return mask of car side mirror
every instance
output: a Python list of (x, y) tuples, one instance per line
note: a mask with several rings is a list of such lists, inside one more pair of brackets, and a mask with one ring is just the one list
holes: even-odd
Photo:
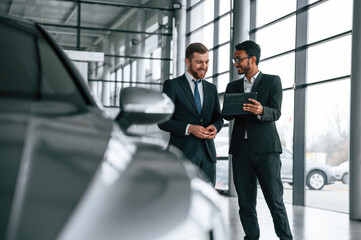
[(128, 129), (132, 124), (153, 124), (162, 122), (168, 120), (172, 115), (174, 111), (174, 105), (172, 101), (166, 94), (155, 91), (150, 89), (135, 87), (128, 87), (121, 90), (120, 97), (120, 112), (116, 118), (116, 120), (119, 124), (124, 130)]

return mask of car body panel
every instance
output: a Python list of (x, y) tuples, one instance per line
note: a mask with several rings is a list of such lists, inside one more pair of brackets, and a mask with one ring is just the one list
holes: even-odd
[(349, 178), (348, 180), (349, 174), (349, 162), (348, 160), (342, 163), (337, 166), (332, 167), (334, 171), (335, 175), (335, 180), (341, 181), (346, 184), (348, 184)]
[[(2, 99), (0, 106), (1, 162), (10, 163), (17, 166), (12, 168), (10, 172), (7, 166), (1, 169), (1, 182), (6, 183), (9, 195), (3, 198), (12, 200), (13, 204), (10, 208), (11, 201), (7, 201), (6, 208), (12, 209), (12, 217), (6, 225), (11, 225), (12, 233), (21, 239), (29, 237), (36, 239), (46, 238), (51, 239), (56, 237), (49, 233), (59, 231), (64, 223), (70, 215), (89, 183), (98, 167), (107, 146), (112, 125), (112, 121), (104, 119), (101, 115), (82, 109), (78, 111), (75, 107), (68, 104), (22, 100)], [(48, 229), (43, 229), (44, 224), (48, 225)], [(16, 128), (17, 134), (12, 134)], [(7, 173), (3, 174), (5, 168)], [(11, 135), (11, 142), (8, 141)], [(26, 229), (31, 229), (30, 233)], [(31, 234), (40, 234), (32, 236)]]

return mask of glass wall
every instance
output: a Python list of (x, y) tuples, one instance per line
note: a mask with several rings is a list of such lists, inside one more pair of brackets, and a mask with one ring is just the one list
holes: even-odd
[(256, 37), (255, 39), (262, 49), (261, 54), (261, 58), (266, 58), (288, 51), (295, 49), (295, 42), (296, 18), (297, 17), (293, 16), (263, 28), (256, 32)]
[[(250, 30), (254, 33), (255, 40), (261, 45), (262, 51), (260, 66), (260, 70), (267, 73), (276, 74), (281, 77), (284, 93), (281, 118), (277, 122), (277, 126), (283, 147), (282, 162), (282, 178), (284, 182), (284, 196), (285, 202), (292, 202), (292, 194), (293, 171), (299, 171), (293, 169), (293, 149), (302, 139), (293, 138), (294, 114), (294, 106), (299, 103), (294, 102), (294, 92), (305, 90), (306, 113), (303, 120), (305, 124), (305, 178), (305, 205), (337, 211), (348, 212), (348, 168), (343, 166), (348, 166), (350, 86), (351, 56), (352, 0), (309, 1), (309, 5), (297, 12), (297, 1), (283, 0), (272, 1), (262, 0), (256, 0), (256, 16), (250, 16), (256, 20), (255, 28)], [(304, 84), (297, 83), (295, 60), (296, 56), (306, 63)], [(296, 49), (296, 31), (307, 37), (307, 44), (301, 47), (306, 50), (306, 55), (301, 55), (301, 49)], [(307, 24), (304, 26), (296, 24), (298, 14), (307, 12)], [(296, 30), (296, 26), (303, 27)]]
[(279, 19), (279, 18), (289, 14), (296, 10), (296, 0), (275, 0), (271, 1), (267, 0), (257, 0), (256, 3), (257, 3), (256, 14), (256, 27), (260, 27), (274, 21)]
[(259, 64), (259, 69), (262, 69), (263, 72), (280, 76), (282, 83), (282, 87), (284, 88), (288, 88), (292, 87), (294, 83), (295, 68), (294, 61), (295, 57), (295, 53), (293, 50), (292, 52), (275, 57), (264, 60), (262, 60)]
[[(349, 203), (348, 198), (348, 171), (342, 172), (335, 183), (330, 178), (335, 177), (332, 171), (336, 171), (336, 166), (348, 161), (349, 132), (350, 100), (350, 78), (328, 82), (311, 86), (307, 88), (306, 106), (306, 174), (306, 184), (312, 181), (312, 172), (318, 171), (318, 175), (313, 180), (328, 183), (319, 191), (310, 191), (308, 186), (306, 193), (306, 205), (334, 210), (344, 212), (348, 212), (348, 207)], [(344, 173), (347, 177), (343, 180)]]
[[(307, 87), (306, 100), (306, 172), (306, 182), (311, 180), (309, 167), (316, 164), (326, 168), (315, 180), (327, 183), (320, 191), (311, 191), (309, 187), (306, 188), (306, 206), (318, 207), (348, 213), (349, 209), (348, 163), (349, 157), (348, 149), (349, 145), (350, 99), (351, 48), (352, 10), (353, 0), (329, 0), (310, 8), (308, 12), (308, 42), (309, 46), (307, 54), (307, 83), (311, 84)], [(332, 173), (335, 181), (330, 180)], [(336, 20), (334, 14), (338, 15)], [(332, 171), (329, 175), (328, 170)]]
[[(351, 38), (353, 37), (349, 34), (344, 36), (314, 45), (308, 48), (307, 61), (307, 83), (313, 83), (318, 82), (324, 80), (350, 75), (351, 67)], [(336, 51), (334, 50), (339, 49)]]

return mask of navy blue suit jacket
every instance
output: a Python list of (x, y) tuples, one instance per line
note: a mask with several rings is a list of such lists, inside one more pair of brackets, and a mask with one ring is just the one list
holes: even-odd
[(204, 97), (201, 116), (199, 116), (193, 94), (185, 75), (181, 76), (164, 82), (163, 88), (163, 92), (167, 94), (175, 104), (175, 110), (171, 119), (158, 125), (160, 129), (170, 133), (170, 138), (169, 143), (180, 149), (193, 163), (198, 164), (203, 153), (201, 145), (203, 140), (205, 143), (205, 151), (211, 161), (215, 163), (216, 161), (216, 153), (213, 139), (206, 139), (202, 140), (191, 134), (185, 136), (185, 132), (187, 124), (207, 126), (213, 125), (217, 128), (217, 132), (219, 132), (223, 125), (223, 119), (221, 115), (217, 89), (215, 85), (206, 81), (202, 80), (203, 92)]

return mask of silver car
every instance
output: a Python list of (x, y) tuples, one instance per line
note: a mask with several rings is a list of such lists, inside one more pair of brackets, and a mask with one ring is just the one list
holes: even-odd
[[(305, 174), (306, 186), (311, 190), (321, 190), (325, 185), (334, 183), (334, 173), (332, 169), (329, 165), (321, 163), (310, 161), (306, 161), (306, 169)], [(293, 153), (289, 150), (283, 148), (283, 152), (280, 157), (281, 157), (282, 166), (281, 169), (281, 177), (283, 182), (287, 182), (292, 184), (293, 180)]]
[[(333, 170), (329, 165), (310, 161), (306, 161), (306, 174), (305, 172), (306, 180), (306, 184), (309, 189), (314, 190), (321, 190), (325, 185), (333, 183), (335, 179)], [(282, 165), (281, 170), (281, 176), (282, 182), (288, 183), (292, 184), (293, 180), (293, 153), (287, 149), (283, 148), (283, 152), (280, 157)], [(225, 164), (221, 164), (219, 170), (220, 170), (217, 174), (216, 187), (222, 190), (227, 189), (228, 183), (228, 168)], [(228, 157), (228, 145), (226, 146), (222, 146), (216, 149), (217, 155), (219, 157)], [(228, 164), (228, 162), (225, 163)]]
[(0, 207), (0, 239), (14, 240), (19, 239), (170, 239), (229, 239), (223, 220), (219, 204), (219, 196), (209, 183), (205, 182), (202, 174), (179, 153), (166, 151), (164, 142), (142, 136), (130, 136), (125, 130), (134, 123), (141, 124), (155, 123), (169, 119), (175, 107), (168, 97), (146, 89), (132, 88), (125, 89), (121, 94), (121, 111), (115, 120), (107, 118), (88, 90), (88, 87), (63, 52), (42, 28), (33, 23), (4, 16), (0, 16)]
[(342, 181), (344, 185), (345, 184), (349, 184), (349, 161), (345, 161), (337, 166), (334, 166), (332, 167), (335, 174), (335, 180)]

